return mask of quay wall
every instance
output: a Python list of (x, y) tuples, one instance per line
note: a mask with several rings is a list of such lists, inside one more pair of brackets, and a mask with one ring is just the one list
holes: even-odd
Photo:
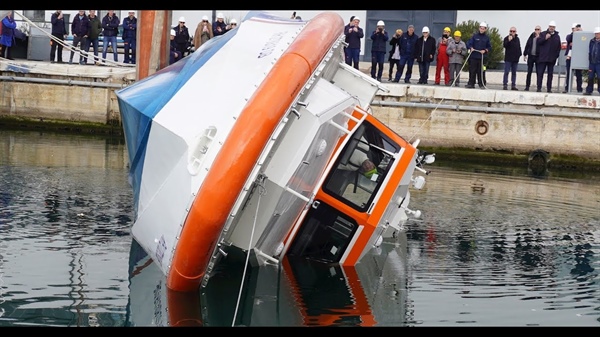
[[(595, 93), (591, 96), (585, 96), (578, 93), (555, 93), (502, 90), (494, 80), (495, 74), (488, 73), (488, 90), (434, 85), (422, 85), (386, 82), (382, 84), (390, 91), (380, 91), (368, 109), (378, 118), (408, 140), (420, 139), (420, 147), (472, 149), (519, 154), (527, 154), (535, 150), (545, 150), (551, 155), (570, 155), (600, 163), (600, 97)], [(135, 68), (54, 64), (42, 62), (26, 61), (10, 64), (3, 61), (0, 65), (0, 126), (3, 119), (20, 118), (37, 122), (56, 121), (120, 125), (121, 121), (115, 91), (135, 82)]]
[(499, 151), (517, 154), (526, 154), (539, 149), (547, 151), (551, 154), (570, 155), (600, 161), (600, 97), (557, 93), (471, 89), (457, 87), (410, 85), (393, 84), (388, 86), (389, 92), (379, 94), (372, 103), (371, 108), (374, 115), (405, 137), (421, 140), (420, 146), (435, 147), (452, 147), (479, 150)]

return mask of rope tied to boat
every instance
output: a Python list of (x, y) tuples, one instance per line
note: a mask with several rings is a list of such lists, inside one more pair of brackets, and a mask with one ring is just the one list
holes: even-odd
[(258, 216), (258, 212), (260, 208), (261, 197), (266, 194), (267, 190), (264, 184), (266, 178), (264, 175), (260, 174), (257, 178), (255, 183), (259, 193), (258, 196), (256, 209), (251, 233), (249, 241), (245, 264), (239, 291), (235, 310), (232, 322), (232, 327), (235, 326), (235, 323), (240, 302), (246, 275), (249, 261), (250, 253), (251, 249)]

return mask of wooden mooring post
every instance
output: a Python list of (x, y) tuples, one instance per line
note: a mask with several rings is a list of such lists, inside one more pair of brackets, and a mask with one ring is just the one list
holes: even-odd
[(169, 52), (171, 21), (172, 11), (166, 10), (141, 10), (138, 19), (137, 39), (138, 43), (136, 57), (136, 81), (146, 78), (169, 64)]

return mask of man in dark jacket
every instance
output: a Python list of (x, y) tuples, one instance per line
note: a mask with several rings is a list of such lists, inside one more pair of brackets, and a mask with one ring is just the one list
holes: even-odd
[(134, 11), (129, 11), (127, 17), (123, 21), (123, 29), (124, 51), (124, 63), (136, 64), (136, 45), (137, 23), (137, 19)]
[(112, 46), (114, 58), (114, 62), (118, 62), (117, 38), (120, 21), (117, 15), (114, 14), (114, 10), (108, 10), (107, 15), (102, 19), (103, 37), (103, 43), (102, 62), (105, 63), (105, 61), (109, 45), (110, 44)]
[(527, 63), (527, 67), (526, 84), (525, 91), (529, 91), (530, 86), (531, 82), (531, 76), (534, 71), (537, 73), (537, 64), (538, 56), (536, 38), (540, 35), (541, 31), (541, 27), (537, 24), (529, 37), (526, 43), (523, 55), (524, 55), (524, 59)]
[(536, 40), (538, 51), (537, 82), (537, 92), (541, 92), (544, 72), (547, 70), (548, 74), (546, 87), (548, 93), (552, 93), (552, 83), (554, 66), (561, 50), (561, 39), (558, 32), (555, 29), (556, 25), (555, 21), (551, 21), (547, 30), (542, 32)]
[(407, 33), (402, 35), (400, 39), (400, 60), (398, 65), (398, 69), (394, 78), (393, 82), (399, 82), (403, 72), (405, 65), (406, 67), (406, 72), (404, 80), (405, 83), (410, 83), (410, 79), (412, 74), (412, 70), (414, 63), (414, 58), (413, 54), (418, 36), (414, 32), (414, 25), (408, 25)]
[[(88, 18), (90, 23), (90, 32), (88, 37), (86, 40), (88, 44), (84, 48), (88, 53), (91, 45), (92, 49), (93, 47), (93, 51), (94, 59), (95, 63), (98, 64), (99, 40), (99, 36), (102, 31), (102, 24), (100, 18), (96, 14), (96, 10), (89, 10)], [(87, 63), (87, 57), (84, 57), (84, 63)]]
[(469, 61), (469, 79), (466, 88), (474, 88), (475, 80), (477, 80), (480, 89), (484, 89), (485, 85), (483, 77), (483, 62), (484, 54), (489, 54), (492, 48), (489, 36), (486, 34), (487, 30), (487, 25), (485, 22), (481, 22), (477, 33), (476, 33), (467, 41), (466, 45), (470, 52)]
[(422, 30), (422, 36), (417, 39), (413, 53), (413, 57), (417, 62), (419, 66), (419, 70), (420, 76), (418, 84), (428, 84), (428, 78), (430, 65), (433, 60), (436, 53), (436, 41), (434, 37), (429, 36), (429, 29), (426, 25)]
[(504, 66), (503, 85), (503, 89), (507, 91), (508, 77), (509, 71), (511, 74), (511, 90), (518, 90), (516, 86), (516, 82), (517, 68), (522, 51), (521, 46), (520, 40), (517, 33), (516, 27), (511, 27), (509, 30), (509, 34), (504, 38), (503, 42), (503, 46), (505, 49)]
[(51, 26), (52, 24), (51, 33), (52, 37), (50, 55), (51, 63), (54, 63), (56, 57), (58, 63), (63, 63), (62, 57), (63, 47), (64, 41), (67, 35), (65, 23), (62, 12), (62, 10), (57, 10), (51, 17)]
[(359, 26), (360, 18), (355, 16), (351, 24), (346, 27), (344, 32), (346, 40), (348, 44), (346, 48), (346, 57), (345, 61), (348, 65), (352, 66), (356, 69), (359, 69), (359, 64), (361, 43), (360, 39), (364, 38), (364, 33), (363, 29)]
[(384, 26), (384, 21), (379, 20), (377, 24), (376, 30), (372, 32), (371, 37), (372, 42), (371, 53), (371, 61), (372, 65), (371, 70), (371, 77), (380, 81), (383, 73), (383, 69), (385, 58), (387, 41), (389, 40), (388, 34)]
[[(73, 36), (73, 49), (78, 47), (82, 49), (87, 45), (87, 39), (89, 35), (90, 29), (89, 18), (85, 14), (85, 10), (79, 10), (79, 13), (74, 17), (72, 22), (71, 29)], [(72, 48), (70, 55), (69, 63), (71, 64), (73, 62), (74, 52)], [(80, 51), (79, 56), (79, 64), (84, 64), (84, 59)]]

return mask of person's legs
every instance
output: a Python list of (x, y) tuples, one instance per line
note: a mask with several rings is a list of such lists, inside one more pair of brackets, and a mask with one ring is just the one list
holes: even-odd
[(130, 40), (129, 38), (125, 38), (124, 41), (124, 63), (129, 63), (130, 61)]
[(547, 75), (547, 92), (551, 92), (552, 88), (553, 73), (554, 63), (547, 63), (548, 74)]
[(130, 42), (131, 53), (131, 57), (130, 62), (132, 64), (136, 64), (136, 39), (134, 38), (132, 38)]
[(447, 57), (443, 58), (443, 64), (442, 69), (444, 72), (444, 80), (446, 85), (450, 84), (451, 82), (450, 83), (449, 59), (450, 58)]
[(436, 84), (440, 84), (442, 67), (443, 65), (440, 59), (441, 58), (438, 58), (436, 64), (436, 68), (434, 82)]
[(538, 62), (536, 67), (537, 71), (536, 73), (537, 75), (536, 83), (537, 85), (537, 90), (538, 92), (541, 91), (542, 84), (544, 71), (545, 71), (545, 63), (543, 62)]
[(76, 48), (78, 43), (79, 43), (79, 38), (75, 36), (73, 38), (72, 44), (72, 48), (71, 50), (69, 59), (69, 63), (73, 63), (72, 62), (74, 55), (74, 48)]
[(407, 62), (407, 58), (403, 56), (401, 56), (399, 61), (398, 64), (396, 74), (394, 78), (394, 82), (399, 82), (400, 79), (404, 70), (404, 68)]
[(58, 37), (60, 43), (58, 43), (57, 48), (57, 62), (62, 63), (63, 61), (62, 57), (63, 55), (63, 47), (64, 37), (60, 36), (62, 37)]
[(378, 81), (382, 81), (381, 80), (383, 74), (383, 70), (385, 58), (385, 52), (378, 52), (377, 55), (377, 61), (378, 65), (377, 78)]
[(512, 88), (516, 88), (516, 84), (517, 70), (518, 62), (511, 62), (511, 86)]
[(83, 54), (83, 58), (82, 60), (80, 55), (80, 63), (87, 64), (87, 60), (88, 58), (87, 56), (89, 52), (90, 43), (90, 39), (88, 38), (86, 38), (84, 44), (84, 45), (82, 48), (83, 51), (85, 51), (85, 54)]
[(106, 59), (108, 48), (109, 40), (110, 38), (106, 36), (103, 36), (103, 46), (102, 57), (102, 61), (104, 64)]
[(427, 84), (428, 82), (428, 78), (430, 66), (430, 63), (432, 62), (426, 61), (423, 62), (424, 66), (424, 84)]
[(371, 52), (371, 69), (370, 73), (372, 78), (375, 79), (376, 77), (377, 58), (376, 52)]
[(534, 61), (532, 56), (529, 56), (527, 60), (527, 72), (525, 86), (525, 90), (529, 90), (529, 89), (531, 82), (532, 73), (534, 68)]
[(583, 87), (581, 86), (583, 85), (582, 70), (580, 69), (576, 70), (575, 69), (576, 82), (577, 88), (577, 92), (582, 92)]
[(507, 89), (508, 79), (508, 74), (510, 70), (510, 62), (505, 61), (504, 64), (503, 81), (503, 89)]
[(117, 62), (118, 62), (118, 55), (117, 38), (116, 36), (112, 36), (110, 42), (111, 40), (111, 43), (113, 50), (114, 61)]
[(467, 62), (469, 62), (469, 77), (467, 85), (469, 87), (474, 87), (476, 76), (477, 68), (476, 70), (477, 65), (480, 61), (479, 60), (471, 59)]
[(353, 67), (358, 70), (359, 69), (360, 55), (360, 49), (358, 48), (353, 48), (352, 51), (352, 59)]
[(571, 59), (567, 59), (565, 60), (566, 66), (566, 79), (565, 84), (564, 91), (567, 92), (569, 83), (571, 83), (571, 75), (570, 71), (571, 65)]

